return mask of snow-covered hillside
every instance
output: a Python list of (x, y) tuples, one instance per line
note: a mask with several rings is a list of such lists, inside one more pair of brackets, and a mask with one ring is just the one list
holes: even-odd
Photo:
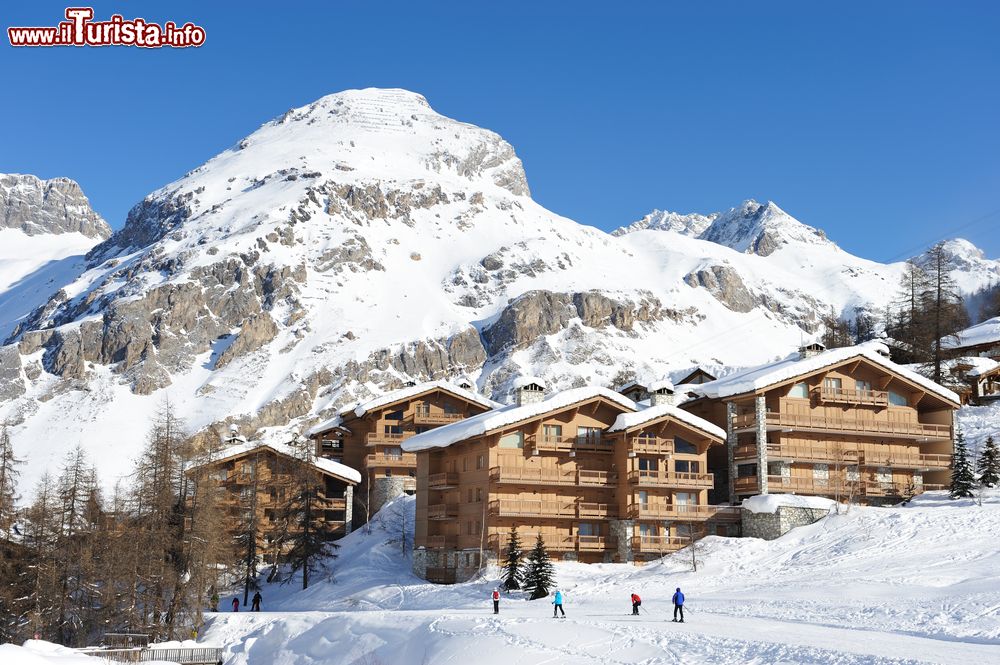
[[(494, 618), (488, 597), (497, 580), (492, 569), (483, 580), (451, 586), (432, 586), (413, 577), (395, 539), (400, 514), (412, 514), (412, 498), (399, 499), (388, 507), (371, 535), (359, 531), (344, 539), (333, 577), (302, 591), (271, 585), (264, 588), (264, 613), (215, 614), (203, 640), (226, 647), (228, 665), (258, 664), (339, 665), (473, 662), (482, 665), (549, 663), (625, 663), (854, 664), (994, 662), (1000, 650), (1000, 552), (995, 539), (1000, 530), (1000, 497), (994, 491), (981, 508), (970, 501), (951, 501), (939, 493), (926, 494), (905, 507), (859, 508), (795, 530), (775, 542), (709, 537), (698, 547), (699, 571), (691, 572), (687, 551), (639, 568), (621, 564), (557, 564), (557, 583), (565, 596), (566, 620), (552, 620), (550, 600), (528, 601), (517, 594), (503, 597), (501, 615)], [(670, 623), (670, 597), (677, 586), (687, 595), (687, 619), (683, 625)], [(629, 595), (640, 594), (645, 612), (639, 617), (630, 616)]]
[(420, 96), (406, 91), (369, 89), (334, 94), (287, 113), (135, 206), (123, 228), (90, 252), (83, 267), (66, 265), (65, 278), (45, 282), (45, 302), (22, 318), (0, 352), (0, 420), (11, 423), (15, 449), (28, 461), (23, 478), (27, 486), (78, 442), (92, 451), (106, 483), (128, 469), (148, 426), (148, 417), (167, 396), (192, 428), (215, 438), (233, 421), (245, 432), (273, 425), (296, 432), (348, 402), (414, 381), (469, 374), (487, 396), (505, 399), (516, 374), (542, 375), (554, 390), (586, 383), (610, 385), (637, 375), (657, 378), (699, 364), (745, 366), (785, 355), (818, 329), (823, 316), (883, 305), (895, 289), (902, 268), (851, 256), (774, 205), (749, 201), (725, 213), (689, 220), (688, 227), (662, 223), (613, 236), (547, 211), (530, 198), (527, 179), (512, 146), (492, 132), (441, 116)]

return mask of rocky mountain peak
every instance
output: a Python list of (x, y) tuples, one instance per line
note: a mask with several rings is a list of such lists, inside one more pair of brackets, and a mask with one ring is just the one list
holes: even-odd
[(724, 245), (744, 253), (767, 256), (789, 244), (823, 245), (836, 249), (836, 245), (826, 237), (824, 232), (798, 221), (771, 201), (762, 204), (750, 198), (740, 205), (718, 215), (699, 238)]
[(618, 228), (611, 234), (615, 236), (621, 236), (638, 230), (660, 230), (676, 232), (686, 236), (697, 238), (705, 231), (718, 216), (718, 212), (707, 215), (695, 213), (685, 214), (655, 209), (639, 220), (625, 227)]
[(0, 228), (17, 229), (30, 236), (49, 234), (79, 233), (92, 239), (107, 239), (112, 233), (107, 223), (91, 208), (88, 200), (77, 183), (70, 179), (61, 177), (43, 180), (34, 175), (22, 174), (0, 174)]

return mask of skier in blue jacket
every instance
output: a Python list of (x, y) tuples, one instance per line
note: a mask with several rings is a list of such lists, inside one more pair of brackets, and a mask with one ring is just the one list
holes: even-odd
[(672, 601), (674, 605), (674, 615), (673, 622), (678, 622), (678, 612), (680, 615), (680, 623), (684, 623), (684, 617), (683, 606), (685, 598), (679, 586), (672, 598)]
[(555, 593), (552, 603), (554, 607), (553, 615), (554, 619), (560, 611), (565, 618), (565, 612), (563, 608), (563, 599), (561, 591), (557, 590)]

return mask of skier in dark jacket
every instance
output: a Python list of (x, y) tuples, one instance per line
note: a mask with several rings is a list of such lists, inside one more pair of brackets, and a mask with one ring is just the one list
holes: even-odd
[(256, 612), (260, 612), (260, 606), (262, 599), (262, 597), (259, 591), (256, 591), (252, 599), (251, 611)]
[(641, 599), (638, 594), (633, 593), (631, 594), (632, 610), (632, 615), (640, 615), (639, 608), (641, 605)]
[(240, 603), (239, 599), (235, 596), (232, 601), (232, 611), (234, 612), (238, 612)]
[(678, 622), (678, 612), (680, 615), (680, 623), (684, 623), (684, 617), (683, 606), (685, 598), (680, 588), (676, 588), (676, 591), (672, 598), (672, 601), (674, 605), (674, 615), (673, 622)]

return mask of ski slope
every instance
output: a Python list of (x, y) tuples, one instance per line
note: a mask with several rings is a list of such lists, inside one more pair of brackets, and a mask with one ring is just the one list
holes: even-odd
[[(495, 584), (496, 570), (489, 571), (486, 579), (453, 586), (429, 585), (414, 577), (395, 537), (403, 519), (412, 520), (412, 498), (399, 499), (381, 513), (372, 533), (356, 532), (343, 540), (333, 579), (324, 579), (303, 592), (291, 586), (268, 585), (262, 590), (265, 612), (213, 615), (203, 640), (226, 646), (227, 665), (275, 665), (457, 663), (520, 665), (548, 663), (793, 663), (844, 664), (1000, 662), (1000, 493), (992, 492), (980, 507), (972, 501), (951, 501), (942, 493), (927, 494), (904, 507), (851, 509), (773, 541), (709, 537), (698, 546), (699, 571), (692, 572), (687, 551), (645, 566), (557, 564), (557, 579), (565, 597), (567, 619), (552, 619), (550, 600), (528, 601), (515, 594), (503, 599), (499, 617), (493, 616), (489, 596)], [(679, 585), (689, 598), (687, 623), (669, 622), (669, 598)], [(634, 591), (643, 598), (643, 615), (632, 617), (629, 596)]]

